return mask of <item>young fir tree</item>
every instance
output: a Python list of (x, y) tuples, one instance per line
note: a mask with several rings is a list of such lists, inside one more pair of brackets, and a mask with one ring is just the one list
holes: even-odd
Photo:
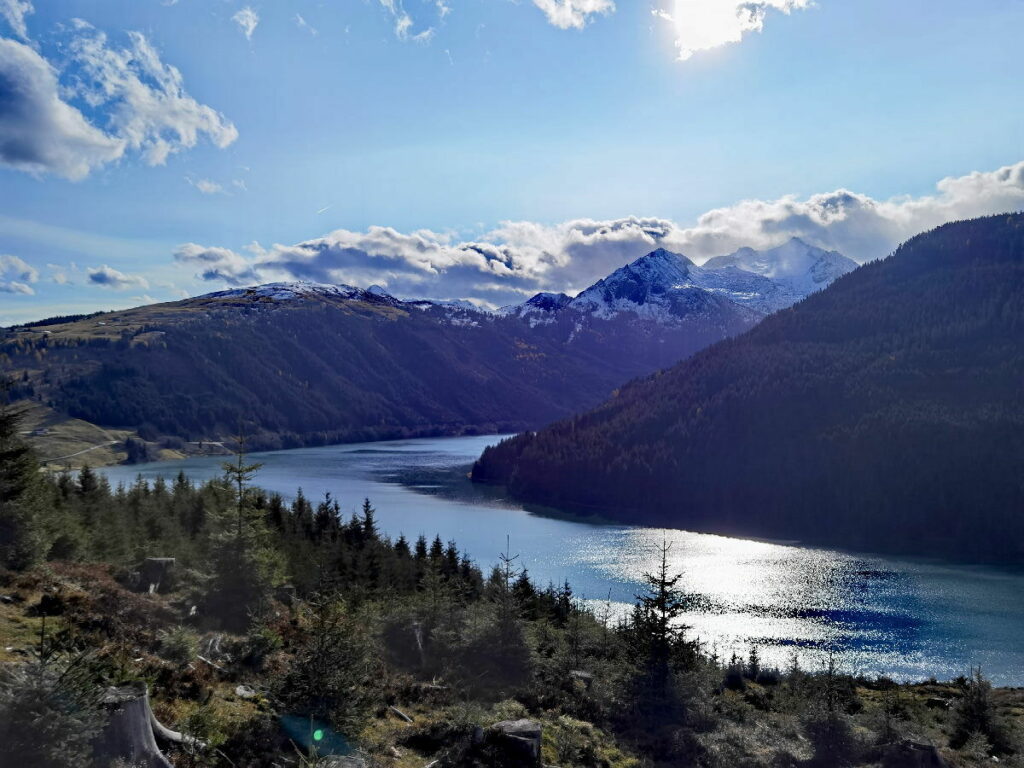
[(223, 463), (225, 489), (231, 496), (230, 501), (220, 511), (217, 533), (212, 541), (211, 554), (213, 575), (208, 596), (208, 606), (212, 614), (221, 618), (226, 627), (244, 629), (252, 612), (257, 610), (273, 583), (279, 569), (276, 554), (269, 546), (263, 511), (256, 508), (250, 486), (251, 481), (262, 465), (257, 463), (247, 464), (245, 460), (245, 436), (238, 436), (235, 462)]
[(685, 611), (685, 596), (678, 586), (683, 574), (670, 572), (668, 557), (671, 545), (664, 541), (659, 550), (659, 562), (656, 572), (645, 574), (647, 593), (638, 595), (633, 617), (633, 629), (639, 662), (634, 685), (635, 700), (639, 709), (665, 717), (672, 717), (681, 705), (674, 693), (673, 672), (685, 664), (687, 645), (684, 638), (685, 629), (679, 621)]
[[(0, 401), (0, 566), (13, 569), (22, 569), (37, 563), (46, 556), (51, 538), (46, 526), (44, 491), (33, 452), (19, 437), (20, 414), (11, 406)], [(0, 399), (5, 397), (4, 386), (0, 391)]]

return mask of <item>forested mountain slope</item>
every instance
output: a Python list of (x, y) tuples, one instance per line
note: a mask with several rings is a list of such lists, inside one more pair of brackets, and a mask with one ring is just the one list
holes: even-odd
[(682, 318), (671, 327), (620, 316), (579, 326), (568, 316), (535, 327), (526, 320), (426, 302), (407, 302), (355, 289), (340, 291), (321, 286), (275, 287), (225, 292), (173, 303), (13, 329), (0, 336), (0, 369), (17, 380), (16, 396), (35, 399), (69, 416), (105, 426), (137, 429), (148, 439), (168, 434), (191, 440), (213, 440), (235, 433), (242, 422), (260, 447), (476, 431), (508, 431), (536, 427), (603, 400), (621, 383), (676, 361), (728, 335), (747, 329), (752, 321), (709, 322), (705, 317)]
[(740, 337), (719, 343), (668, 370), (630, 384), (596, 410), (514, 438), (484, 453), (473, 470), (476, 480), (505, 483), (519, 499), (630, 521), (729, 533), (798, 539), (852, 547), (1007, 560), (1024, 558), (1024, 286), (1024, 216), (1017, 213), (951, 224), (913, 238), (887, 259), (865, 265), (788, 310), (777, 313)]
[(255, 448), (434, 434), (511, 431), (536, 427), (598, 404), (623, 382), (673, 364), (714, 342), (747, 330), (780, 302), (792, 303), (792, 292), (772, 279), (733, 267), (704, 271), (684, 257), (657, 250), (626, 265), (573, 300), (564, 295), (540, 294), (522, 304), (494, 314), (461, 302), (401, 301), (380, 289), (306, 283), (281, 283), (222, 291), (182, 301), (96, 315), (58, 318), (0, 331), (0, 371), (20, 382), (14, 394), (48, 406), (55, 418), (63, 415), (106, 427), (136, 430), (147, 441), (165, 435), (196, 441), (217, 440), (245, 426)]

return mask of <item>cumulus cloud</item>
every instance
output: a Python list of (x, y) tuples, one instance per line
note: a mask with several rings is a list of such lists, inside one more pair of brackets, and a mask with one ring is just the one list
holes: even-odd
[(229, 146), (239, 136), (236, 127), (215, 109), (198, 102), (185, 91), (182, 75), (176, 67), (165, 64), (145, 36), (138, 32), (128, 32), (129, 47), (118, 49), (108, 46), (105, 34), (81, 22), (81, 31), (69, 48), (79, 65), (78, 79), (80, 95), (94, 108), (105, 107), (113, 133), (128, 143), (129, 147), (141, 151), (146, 162), (151, 165), (163, 164), (169, 154), (194, 147), (203, 135), (220, 149)]
[(244, 285), (259, 282), (259, 274), (246, 258), (226, 248), (214, 247), (205, 247), (195, 243), (187, 243), (178, 247), (174, 254), (174, 259), (179, 263), (191, 265), (199, 269), (197, 277), (205, 281), (222, 281), (231, 285)]
[(65, 102), (61, 97), (57, 74), (51, 65), (29, 46), (10, 39), (0, 39), (0, 163), (13, 168), (36, 174), (48, 172), (74, 180), (83, 178), (93, 169), (120, 158), (123, 154), (127, 143), (125, 139), (108, 135), (90, 124), (79, 110)]
[(899, 243), (918, 233), (950, 221), (1022, 209), (1024, 205), (1024, 161), (989, 172), (976, 172), (960, 177), (948, 177), (937, 182), (935, 194), (918, 197), (903, 196), (885, 200), (876, 200), (866, 195), (842, 189), (801, 200), (794, 196), (786, 196), (773, 201), (749, 200), (704, 213), (694, 227), (682, 231), (679, 243), (688, 253), (700, 257), (730, 252), (744, 245), (760, 248), (772, 246), (795, 235), (822, 247), (833, 248), (860, 262), (885, 256)]
[(246, 6), (234, 14), (231, 18), (237, 24), (247, 40), (251, 41), (253, 34), (259, 23), (260, 18), (256, 11), (250, 7)]
[(727, 44), (740, 42), (746, 33), (762, 31), (768, 11), (777, 11), (787, 14), (812, 7), (812, 0), (675, 0), (673, 11), (654, 10), (656, 16), (672, 23), (676, 29), (676, 43), (679, 61), (688, 59), (698, 52)]
[[(238, 134), (233, 124), (209, 106), (200, 104), (185, 91), (181, 72), (164, 62), (142, 33), (128, 32), (129, 46), (119, 49), (108, 45), (106, 36), (78, 19), (66, 50), (69, 62), (67, 83), (60, 83), (58, 71), (31, 46), (0, 37), (0, 164), (35, 174), (52, 173), (75, 181), (83, 178), (95, 169), (122, 158), (128, 149), (139, 151), (149, 165), (163, 164), (169, 154), (194, 147), (203, 135), (221, 149), (234, 141)], [(104, 128), (96, 127), (71, 101), (81, 99), (96, 116), (106, 119)]]
[(28, 35), (25, 17), (34, 12), (34, 8), (31, 2), (27, 0), (0, 0), (0, 14), (6, 21), (16, 35), (23, 40), (28, 41)]
[(149, 282), (142, 276), (123, 273), (104, 264), (101, 268), (88, 268), (88, 279), (90, 283), (117, 290), (122, 290), (134, 287), (149, 289)]
[(581, 29), (590, 21), (592, 17), (599, 14), (606, 15), (615, 11), (615, 5), (613, 0), (533, 0), (534, 4), (544, 13), (551, 24), (562, 29), (576, 28)]
[(9, 293), (31, 295), (35, 293), (30, 284), (38, 281), (39, 277), (38, 271), (19, 257), (0, 253), (0, 293)]
[(577, 292), (624, 264), (660, 246), (684, 254), (700, 263), (710, 257), (733, 252), (741, 247), (771, 248), (795, 236), (826, 249), (835, 249), (860, 262), (886, 256), (900, 242), (944, 222), (1024, 208), (1024, 166), (1023, 162), (999, 170), (940, 180), (933, 195), (878, 200), (842, 189), (801, 199), (791, 195), (772, 200), (748, 200), (704, 213), (693, 226), (685, 227), (669, 219), (632, 217), (609, 220), (578, 219), (551, 226), (532, 222), (507, 222), (474, 240), (460, 240), (453, 235), (426, 230), (404, 233), (389, 227), (371, 227), (363, 233), (342, 229), (294, 245), (248, 246), (249, 257), (227, 249), (188, 244), (180, 247), (174, 258), (181, 263), (199, 264), (199, 278), (236, 285), (295, 279), (366, 286), (377, 283), (400, 297), (468, 298), (492, 305), (512, 302), (540, 290)]

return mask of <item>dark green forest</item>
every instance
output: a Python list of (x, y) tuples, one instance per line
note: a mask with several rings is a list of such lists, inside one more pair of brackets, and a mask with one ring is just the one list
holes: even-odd
[[(239, 452), (218, 480), (197, 487), (185, 477), (113, 488), (95, 471), (41, 475), (31, 452), (17, 438), (17, 413), (0, 410), (0, 765), (41, 767), (138, 765), (390, 768), (654, 768), (658, 766), (899, 766), (912, 757), (933, 765), (1021, 764), (1020, 723), (1024, 694), (992, 688), (979, 670), (949, 683), (903, 684), (852, 677), (831, 665), (822, 670), (765, 668), (755, 646), (741, 657), (721, 658), (691, 639), (678, 621), (689, 600), (666, 565), (668, 547), (631, 611), (619, 617), (576, 600), (570, 585), (536, 585), (511, 550), (495, 554), (495, 565), (486, 575), (450, 541), (384, 536), (370, 500), (346, 520), (334, 498), (285, 500), (258, 489), (259, 468)], [(148, 702), (161, 729), (145, 751), (126, 752), (127, 697)]]
[(1024, 267), (1024, 214), (952, 223), (913, 238), (886, 259), (867, 264), (791, 308), (775, 314), (744, 335), (720, 343), (671, 368), (632, 383), (596, 409), (520, 435), (486, 451), (473, 469), (474, 480), (504, 484), (515, 497), (575, 512), (707, 531), (786, 538), (864, 549), (1019, 562), (1024, 553)]
[(326, 296), (277, 302), (245, 297), (207, 297), (113, 313), (58, 319), (0, 331), (0, 370), (17, 379), (16, 397), (40, 402), (63, 414), (106, 427), (133, 429), (148, 442), (167, 436), (189, 440), (218, 440), (237, 431), (241, 422), (252, 425), (251, 446), (262, 449), (416, 436), (509, 432), (539, 426), (599, 402), (624, 381), (672, 363), (746, 326), (737, 319), (725, 328), (689, 318), (672, 327), (625, 318), (593, 319), (576, 329), (577, 318), (562, 317), (549, 324), (436, 306), (407, 304), (366, 294), (358, 301)]

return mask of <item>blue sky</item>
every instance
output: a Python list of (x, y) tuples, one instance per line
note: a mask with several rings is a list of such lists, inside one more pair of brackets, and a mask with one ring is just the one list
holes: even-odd
[[(862, 260), (883, 255), (899, 240), (951, 217), (1021, 208), (1024, 202), (1024, 91), (1018, 59), (1023, 0), (764, 0), (746, 20), (735, 0), (273, 0), (88, 0), (0, 0), (0, 290), (0, 323), (174, 298), (254, 281), (300, 278), (382, 284), (397, 294), (476, 299), (496, 305), (539, 289), (574, 290), (659, 243), (700, 259), (744, 245), (768, 246), (794, 233)], [(680, 61), (681, 44), (724, 40), (746, 24), (742, 40), (701, 49)], [(48, 94), (43, 67), (48, 67), (60, 90)]]

